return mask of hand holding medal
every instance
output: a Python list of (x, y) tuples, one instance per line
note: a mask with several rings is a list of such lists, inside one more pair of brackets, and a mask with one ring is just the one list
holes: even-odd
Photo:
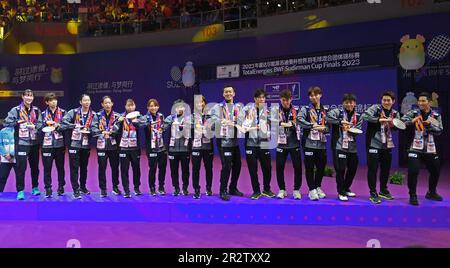
[(414, 123), (418, 122), (419, 120), (423, 120), (422, 117), (423, 116), (418, 115), (420, 116), (415, 116), (417, 117), (413, 118), (411, 122)]
[(323, 131), (325, 130), (325, 126), (321, 125), (318, 125), (316, 122), (315, 124), (314, 122), (313, 127), (314, 130)]
[(427, 120), (430, 124), (436, 127), (438, 127), (440, 124), (438, 120), (433, 117), (430, 116)]
[(111, 134), (111, 131), (103, 131), (102, 134), (104, 135), (105, 139), (109, 139)]
[(352, 124), (344, 119), (344, 120), (341, 121), (341, 123), (343, 131), (348, 131), (351, 127)]

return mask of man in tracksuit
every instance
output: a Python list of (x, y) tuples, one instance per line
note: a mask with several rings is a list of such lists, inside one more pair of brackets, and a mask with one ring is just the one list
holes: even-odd
[(297, 117), (300, 111), (298, 106), (292, 105), (292, 92), (289, 90), (283, 90), (280, 94), (281, 109), (279, 113), (280, 120), (277, 140), (276, 159), (276, 170), (278, 186), (280, 190), (277, 197), (281, 199), (287, 197), (287, 195), (284, 177), (284, 172), (287, 156), (290, 154), (294, 171), (294, 189), (293, 193), (294, 199), (301, 199), (300, 189), (302, 182), (302, 170), (300, 146), (300, 126), (297, 122)]
[[(224, 87), (223, 92), (224, 101), (214, 106), (210, 111), (211, 117), (215, 124), (216, 139), (222, 165), (220, 179), (220, 198), (225, 201), (230, 201), (230, 195), (239, 196), (243, 196), (243, 193), (238, 190), (237, 186), (241, 168), (241, 155), (238, 140), (238, 132), (236, 128), (237, 119), (242, 109), (242, 105), (234, 103), (235, 91), (233, 87), (228, 85)], [(231, 174), (231, 181), (229, 184), (230, 176)]]
[(206, 100), (203, 95), (196, 95), (194, 102), (194, 112), (191, 117), (192, 131), (192, 179), (194, 191), (194, 198), (197, 199), (201, 197), (199, 180), (200, 176), (200, 168), (202, 160), (203, 159), (205, 169), (206, 185), (206, 193), (209, 197), (212, 195), (213, 162), (214, 155), (212, 141), (212, 132), (207, 130), (212, 130), (211, 125), (212, 120), (209, 120), (210, 117), (205, 110)]
[(343, 95), (343, 109), (337, 108), (331, 110), (326, 114), (326, 119), (329, 123), (341, 126), (340, 127), (339, 138), (336, 145), (336, 168), (337, 166), (336, 175), (338, 198), (342, 201), (348, 201), (348, 197), (353, 197), (357, 196), (350, 189), (358, 167), (358, 160), (356, 140), (356, 134), (352, 133), (349, 129), (354, 128), (361, 130), (363, 120), (361, 115), (355, 111), (356, 101), (356, 96), (350, 93)]
[(428, 192), (426, 193), (425, 198), (435, 201), (443, 201), (443, 199), (437, 192), (437, 186), (440, 174), (440, 163), (434, 137), (441, 134), (443, 130), (442, 120), (441, 115), (431, 109), (431, 97), (429, 93), (423, 92), (418, 95), (417, 101), (418, 109), (413, 109), (403, 116), (402, 119), (406, 125), (414, 127), (414, 137), (411, 143), (408, 154), (408, 185), (410, 198), (409, 203), (412, 205), (419, 205), (416, 192), (417, 184), (417, 179), (420, 169), (421, 162), (424, 163), (430, 175), (429, 180)]
[(42, 128), (47, 126), (56, 128), (50, 132), (43, 132), (42, 149), (41, 148), (43, 167), (44, 165), (44, 180), (46, 195), (45, 193), (46, 198), (50, 198), (52, 195), (52, 181), (51, 174), (53, 161), (55, 161), (58, 177), (58, 187), (57, 194), (60, 196), (64, 194), (65, 178), (64, 162), (65, 156), (64, 126), (61, 125), (62, 118), (66, 114), (65, 110), (58, 107), (58, 101), (56, 95), (53, 93), (49, 93), (44, 97), (44, 101), (48, 107), (42, 112), (42, 117), (43, 121)]
[(301, 139), (301, 143), (303, 148), (304, 156), (305, 173), (309, 191), (308, 196), (310, 200), (316, 201), (325, 198), (326, 195), (321, 188), (321, 185), (327, 160), (326, 145), (327, 141), (325, 136), (329, 129), (325, 118), (328, 111), (321, 103), (322, 92), (321, 88), (317, 86), (309, 87), (308, 94), (311, 104), (302, 107), (298, 116), (298, 123), (303, 129), (303, 134)]
[(15, 127), (15, 140), (17, 141), (16, 160), (16, 178), (17, 200), (24, 200), (25, 196), (24, 191), (25, 184), (24, 179), (27, 166), (27, 159), (30, 164), (32, 180), (32, 195), (41, 195), (38, 187), (39, 167), (39, 140), (37, 136), (37, 130), (41, 128), (42, 124), (42, 118), (40, 109), (32, 105), (34, 98), (33, 90), (27, 89), (22, 94), (22, 103), (9, 111), (4, 123), (5, 127)]
[(3, 192), (9, 175), (12, 168), (15, 168), (15, 161), (16, 163), (15, 154), (14, 128), (10, 127), (6, 127), (0, 130), (0, 192)]
[(190, 171), (189, 173), (190, 151), (190, 136), (191, 128), (188, 115), (185, 114), (185, 110), (187, 105), (183, 100), (180, 99), (175, 101), (173, 107), (175, 111), (175, 114), (169, 115), (164, 121), (164, 130), (170, 129), (169, 151), (168, 154), (172, 180), (172, 184), (174, 188), (173, 196), (177, 196), (180, 194), (179, 177), (179, 167), (181, 163), (182, 175), (182, 194), (186, 196), (189, 194), (188, 189)]
[(86, 186), (87, 178), (87, 170), (90, 153), (90, 142), (92, 125), (95, 113), (91, 109), (91, 101), (90, 96), (86, 94), (82, 94), (80, 100), (80, 107), (68, 111), (62, 120), (61, 124), (64, 129), (71, 130), (70, 134), (69, 155), (70, 178), (73, 191), (74, 198), (79, 199), (81, 198), (80, 190), (84, 194), (89, 195), (90, 193)]
[(98, 138), (97, 139), (98, 173), (99, 185), (101, 192), (101, 197), (107, 197), (106, 172), (108, 158), (110, 163), (113, 187), (112, 193), (116, 195), (122, 195), (121, 191), (119, 189), (119, 157), (117, 139), (118, 128), (115, 124), (116, 120), (120, 117), (120, 114), (112, 110), (113, 104), (112, 99), (108, 96), (103, 96), (102, 103), (103, 110), (95, 114), (92, 128), (93, 136)]
[[(400, 114), (395, 110), (392, 107), (395, 102), (395, 94), (391, 91), (386, 91), (382, 93), (381, 105), (375, 104), (368, 108), (362, 115), (363, 119), (368, 122), (366, 134), (367, 165), (368, 167), (368, 181), (370, 192), (370, 201), (375, 204), (381, 203), (380, 197), (392, 201), (393, 197), (388, 190), (388, 181), (392, 158), (392, 150), (395, 146), (393, 140), (393, 130), (396, 128), (393, 124), (393, 119), (400, 119)], [(380, 168), (380, 191), (378, 195), (376, 188), (377, 182), (377, 175), (378, 165)]]
[[(257, 200), (263, 195), (272, 198), (276, 195), (270, 190), (271, 174), (271, 158), (268, 146), (270, 138), (270, 113), (265, 103), (266, 93), (263, 89), (257, 89), (254, 94), (254, 99), (255, 103), (251, 103), (245, 106), (242, 112), (238, 124), (245, 130), (245, 143), (246, 159), (253, 189), (252, 200)], [(260, 184), (258, 180), (258, 159), (260, 163), (263, 175), (263, 191), (261, 195)]]
[(120, 138), (119, 147), (120, 169), (123, 189), (125, 198), (130, 198), (129, 175), (129, 167), (131, 162), (133, 174), (133, 183), (135, 195), (140, 195), (140, 178), (141, 174), (140, 169), (140, 155), (141, 153), (139, 143), (138, 129), (140, 125), (141, 116), (131, 119), (127, 119), (127, 114), (135, 111), (136, 107), (134, 100), (127, 98), (125, 106), (125, 111), (119, 118), (116, 123), (116, 127), (118, 130), (118, 137)]
[(167, 151), (163, 141), (164, 121), (164, 115), (158, 112), (160, 106), (156, 99), (150, 99), (147, 104), (148, 113), (144, 117), (145, 125), (146, 149), (148, 160), (149, 169), (148, 176), (150, 192), (150, 195), (156, 196), (155, 182), (156, 180), (156, 172), (158, 168), (158, 193), (161, 195), (165, 195), (165, 187), (164, 189), (167, 161)]

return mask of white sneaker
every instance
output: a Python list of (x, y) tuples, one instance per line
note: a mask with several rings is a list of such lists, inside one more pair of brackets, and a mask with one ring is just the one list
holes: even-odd
[(346, 195), (349, 197), (354, 197), (357, 195), (355, 193), (351, 192), (346, 192)]
[(287, 192), (284, 190), (280, 190), (278, 194), (277, 193), (277, 198), (281, 199), (285, 199), (283, 198), (287, 197)]
[(316, 189), (310, 191), (309, 192), (308, 196), (310, 200), (315, 201), (319, 200), (319, 197)]
[(293, 195), (294, 199), (301, 199), (301, 195), (300, 191), (296, 190), (294, 192), (293, 190)]
[(348, 197), (344, 195), (339, 194), (338, 198), (339, 198), (340, 201), (348, 201)]
[(320, 187), (319, 187), (317, 188), (316, 189), (317, 193), (320, 199), (322, 199), (326, 197), (326, 194), (324, 193)]

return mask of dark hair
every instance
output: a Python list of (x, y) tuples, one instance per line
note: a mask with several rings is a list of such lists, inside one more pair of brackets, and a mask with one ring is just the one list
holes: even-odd
[(266, 94), (265, 90), (261, 89), (256, 89), (255, 93), (254, 94), (254, 98), (257, 98), (261, 96), (262, 95), (264, 95), (265, 98), (267, 94)]
[(135, 104), (134, 100), (130, 98), (131, 99), (127, 99), (126, 102), (125, 106), (126, 105), (130, 103), (135, 105)]
[(206, 98), (202, 95), (198, 95), (196, 96), (200, 96), (202, 101), (206, 104), (205, 105), (207, 104)]
[(233, 89), (234, 92), (234, 87), (232, 85), (226, 84), (228, 85), (224, 85), (223, 89), (230, 87)]
[(100, 103), (104, 103), (105, 100), (109, 98), (111, 101), (112, 102), (113, 102), (111, 97), (107, 95), (106, 95), (102, 97), (102, 102)]
[(342, 102), (349, 101), (355, 101), (356, 103), (357, 99), (356, 96), (354, 94), (350, 93), (347, 93), (343, 95)]
[(182, 99), (178, 99), (174, 101), (173, 105), (182, 104), (183, 104), (186, 102)]
[(31, 89), (27, 89), (23, 91), (25, 92), (22, 93), (22, 96), (29, 95), (30, 94), (34, 96), (34, 94), (32, 90)]
[(432, 100), (431, 94), (428, 92), (422, 92), (418, 94), (417, 99), (419, 99), (421, 97), (426, 97), (428, 101)]
[(89, 97), (90, 99), (90, 95), (86, 94), (82, 94), (80, 98), (80, 100), (81, 102), (84, 97)]
[(389, 97), (393, 100), (395, 100), (395, 93), (393, 91), (387, 90), (383, 92), (381, 97), (384, 98), (382, 97), (387, 96)]
[(45, 103), (52, 100), (56, 100), (57, 98), (55, 93), (51, 92), (52, 93), (47, 93), (44, 98), (44, 101)]
[(309, 88), (308, 91), (308, 96), (320, 94), (322, 94), (322, 91), (320, 87), (318, 86), (313, 86)]
[(160, 107), (159, 102), (155, 99), (151, 98), (153, 99), (148, 100), (147, 105), (148, 108), (152, 102), (153, 103), (155, 104), (153, 105)]
[(287, 89), (286, 89), (282, 91), (281, 91), (279, 96), (281, 97), (279, 98), (290, 99), (292, 98), (292, 94), (291, 90)]

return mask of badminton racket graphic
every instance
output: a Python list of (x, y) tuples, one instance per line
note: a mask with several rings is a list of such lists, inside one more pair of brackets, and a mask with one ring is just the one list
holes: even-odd
[(430, 41), (430, 42), (427, 47), (427, 53), (430, 60), (435, 61), (440, 61), (444, 59), (449, 54), (450, 50), (450, 38), (444, 35), (440, 35), (435, 37)]
[[(444, 35), (438, 35), (433, 38), (429, 43), (427, 47), (427, 53), (428, 57), (426, 66), (429, 66), (431, 62), (437, 62), (442, 60), (446, 58), (448, 55), (450, 51), (450, 38)], [(416, 75), (416, 81), (419, 81), (424, 75), (427, 69), (428, 68), (424, 68), (425, 66), (421, 68), (421, 72), (420, 73)]]

